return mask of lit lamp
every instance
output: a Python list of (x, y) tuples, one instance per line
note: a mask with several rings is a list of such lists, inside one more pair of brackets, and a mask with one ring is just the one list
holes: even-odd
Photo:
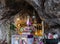
[(19, 19), (21, 18), (17, 18), (17, 21), (21, 20)]
[(19, 29), (20, 27), (20, 18), (17, 18), (16, 20), (16, 24), (15, 22), (17, 28)]
[(20, 34), (19, 28), (20, 30), (20, 18), (16, 18), (15, 23), (16, 27), (17, 27), (16, 31)]
[(35, 35), (38, 36), (43, 36), (44, 34), (44, 25), (43, 20), (41, 24), (38, 24), (38, 26), (42, 26), (42, 30), (38, 29), (37, 31), (36, 29)]
[(42, 36), (43, 34), (42, 35), (42, 30), (37, 30), (35, 33), (36, 36)]
[(24, 23), (24, 21), (19, 18), (17, 18), (16, 25), (18, 30), (18, 34), (20, 34), (21, 35), (23, 31), (23, 29), (20, 25), (20, 24), (23, 25)]

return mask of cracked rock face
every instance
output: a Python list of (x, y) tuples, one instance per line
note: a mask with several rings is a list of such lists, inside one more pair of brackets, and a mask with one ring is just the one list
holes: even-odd
[(45, 5), (45, 10), (46, 14), (50, 14), (50, 16), (51, 16), (55, 15), (57, 18), (60, 17), (60, 0), (47, 0), (44, 5)]
[(46, 18), (46, 22), (50, 25), (54, 25), (59, 24), (60, 26), (60, 0), (46, 0), (44, 4), (45, 9), (44, 12), (48, 15), (44, 15), (47, 17), (45, 18), (49, 17), (48, 18), (47, 20)]
[[(53, 26), (57, 24), (59, 24), (60, 26), (60, 0), (45, 0), (43, 12), (42, 10), (42, 6), (44, 5), (41, 5), (42, 1), (43, 0), (24, 0), (26, 1), (32, 5), (36, 10), (40, 17), (41, 17), (45, 18), (45, 22), (50, 25), (52, 26), (53, 24)], [(6, 9), (7, 10), (9, 11), (5, 11), (4, 5), (3, 7), (4, 3), (3, 6), (1, 3), (0, 5), (0, 20), (5, 14), (3, 13), (7, 13), (11, 10)], [(17, 2), (21, 0), (16, 0)], [(7, 14), (8, 16), (9, 18), (9, 14)], [(14, 9), (13, 9), (14, 11), (16, 10)], [(3, 3), (3, 2), (2, 1), (2, 3)], [(14, 5), (13, 4), (13, 6), (14, 6)], [(12, 12), (13, 11), (11, 11), (11, 12)], [(10, 14), (10, 16), (11, 16), (11, 15)]]
[(8, 34), (9, 35), (10, 24), (8, 23), (9, 21), (2, 23), (0, 21), (0, 40), (3, 41), (6, 39), (8, 43), (9, 39), (8, 36), (9, 38)]

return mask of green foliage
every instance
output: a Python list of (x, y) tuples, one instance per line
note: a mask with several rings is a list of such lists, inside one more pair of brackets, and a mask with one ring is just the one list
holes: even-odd
[(10, 30), (14, 30), (15, 31), (16, 26), (14, 24), (10, 23)]
[(22, 32), (24, 31), (24, 28), (22, 26), (19, 31)]

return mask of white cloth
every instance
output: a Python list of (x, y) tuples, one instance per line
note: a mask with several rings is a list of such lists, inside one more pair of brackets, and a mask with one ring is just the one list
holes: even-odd
[(56, 34), (52, 36), (54, 37), (52, 38), (57, 39), (58, 38), (58, 34)]
[(60, 44), (60, 42), (57, 43)]

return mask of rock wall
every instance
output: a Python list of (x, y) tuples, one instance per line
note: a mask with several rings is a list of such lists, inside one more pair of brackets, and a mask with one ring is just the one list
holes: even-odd
[[(49, 26), (59, 25), (60, 26), (60, 0), (45, 0), (45, 1), (44, 0), (24, 0), (33, 6), (39, 15), (39, 17), (43, 20), (43, 18), (45, 23), (47, 23)], [(16, 12), (16, 10), (12, 8), (12, 10), (11, 10), (7, 8), (7, 10), (5, 6), (5, 0), (0, 0), (2, 2), (0, 3), (0, 19), (4, 16), (6, 17), (6, 16), (10, 18), (9, 16), (10, 14), (13, 13), (13, 11), (15, 11)], [(8, 23), (6, 24), (6, 22), (5, 22), (6, 21), (6, 19), (3, 20), (2, 21), (0, 20), (0, 32), (1, 32), (0, 35), (2, 35), (0, 36), (0, 40), (1, 38), (5, 38), (6, 35), (8, 35), (9, 29), (8, 27), (9, 25)], [(53, 30), (50, 28), (51, 31), (50, 32)], [(60, 29), (59, 27), (57, 29)], [(7, 15), (5, 13), (7, 13)], [(1, 22), (3, 22), (2, 24)], [(2, 37), (4, 35), (4, 37)], [(8, 12), (9, 12), (9, 15)], [(8, 18), (7, 18), (8, 21)], [(14, 10), (12, 11), (12, 10)], [(1, 33), (3, 33), (1, 34)], [(10, 12), (9, 11), (10, 11)], [(5, 20), (5, 21), (4, 21)], [(5, 22), (5, 23), (4, 23)], [(57, 26), (56, 26), (57, 27)], [(55, 29), (55, 28), (54, 28)], [(48, 29), (49, 30), (49, 29)]]
[(6, 40), (7, 42), (8, 43), (9, 43), (10, 37), (9, 36), (10, 26), (9, 22), (10, 23), (9, 21), (5, 22), (6, 21), (1, 22), (3, 21), (0, 21), (0, 40), (2, 41)]

